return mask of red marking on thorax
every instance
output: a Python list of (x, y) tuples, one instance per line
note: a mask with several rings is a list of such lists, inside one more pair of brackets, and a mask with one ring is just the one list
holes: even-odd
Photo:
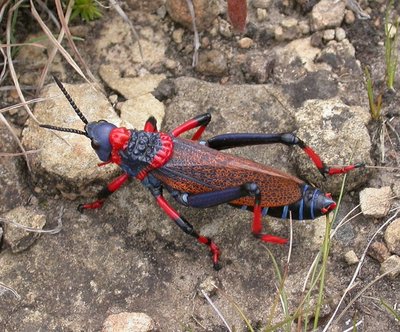
[(111, 156), (110, 161), (119, 165), (121, 164), (121, 156), (119, 155), (119, 151), (124, 149), (126, 148), (128, 143), (131, 136), (131, 134), (129, 130), (123, 127), (119, 127), (121, 128), (114, 128), (110, 133), (109, 139), (112, 147)]
[(145, 178), (150, 171), (161, 167), (169, 160), (172, 155), (173, 149), (173, 143), (172, 139), (169, 135), (160, 132), (159, 134), (162, 145), (161, 149), (159, 150), (149, 165), (141, 170), (136, 177), (137, 179), (142, 180)]

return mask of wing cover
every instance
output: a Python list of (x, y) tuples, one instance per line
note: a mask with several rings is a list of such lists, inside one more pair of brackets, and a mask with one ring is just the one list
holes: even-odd
[[(151, 172), (155, 177), (167, 185), (177, 190), (192, 194), (212, 191), (224, 189), (228, 187), (235, 187), (247, 182), (253, 182), (257, 183), (262, 193), (262, 206), (268, 207), (283, 206), (293, 203), (301, 198), (301, 191), (300, 184), (304, 183), (302, 180), (270, 167), (257, 163), (253, 161), (209, 148), (198, 143), (187, 139), (174, 138), (174, 150), (171, 159), (162, 167)], [(250, 197), (246, 197), (230, 202), (232, 204), (252, 206), (254, 203), (254, 198)]]

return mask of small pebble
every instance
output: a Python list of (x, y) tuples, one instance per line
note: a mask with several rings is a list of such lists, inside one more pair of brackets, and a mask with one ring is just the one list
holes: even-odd
[(392, 222), (387, 228), (384, 234), (384, 239), (387, 247), (390, 252), (392, 253), (400, 256), (400, 218), (398, 218)]
[(184, 31), (182, 28), (177, 28), (179, 29), (174, 30), (172, 34), (172, 38), (174, 42), (178, 44), (182, 43)]
[(215, 294), (217, 290), (216, 284), (217, 286), (217, 280), (212, 276), (208, 276), (205, 280), (200, 283), (199, 287), (200, 293), (199, 291), (200, 296), (204, 297), (204, 296), (203, 292), (207, 294), (209, 297)]
[(396, 278), (400, 273), (400, 257), (396, 255), (392, 255), (381, 264), (380, 273), (383, 274), (389, 272), (387, 275), (392, 280)]
[(252, 3), (253, 7), (255, 8), (268, 9), (270, 7), (272, 0), (253, 0)]
[(360, 193), (360, 204), (362, 212), (364, 216), (368, 216), (376, 218), (380, 218), (386, 216), (389, 210), (391, 202), (390, 197), (391, 199), (392, 193), (391, 188), (387, 186), (388, 187), (376, 188), (367, 188), (363, 189)]
[(350, 10), (346, 10), (345, 13), (344, 20), (346, 24), (350, 25), (354, 23), (355, 21), (355, 17), (354, 13)]
[(266, 9), (258, 8), (257, 8), (256, 12), (257, 20), (261, 22), (265, 20), (266, 20), (267, 16), (268, 16), (267, 11)]
[(344, 29), (340, 27), (337, 27), (335, 30), (335, 39), (339, 42), (345, 39), (346, 37), (346, 33)]
[(323, 36), (323, 40), (326, 42), (333, 40), (335, 37), (335, 30), (333, 29), (328, 29), (324, 31)]
[(121, 312), (121, 313), (109, 315), (104, 322), (102, 332), (121, 332), (126, 331), (145, 332), (149, 332), (154, 331), (155, 327), (154, 321), (151, 317), (144, 313), (132, 312)]
[(353, 265), (358, 263), (359, 261), (359, 259), (353, 250), (349, 251), (344, 255), (345, 260), (348, 265)]
[(368, 250), (368, 255), (381, 263), (383, 262), (390, 257), (390, 253), (388, 249), (385, 245), (384, 243), (376, 241), (372, 243)]
[(252, 39), (247, 37), (243, 37), (245, 38), (241, 38), (238, 43), (240, 48), (247, 49), (251, 47), (254, 43)]

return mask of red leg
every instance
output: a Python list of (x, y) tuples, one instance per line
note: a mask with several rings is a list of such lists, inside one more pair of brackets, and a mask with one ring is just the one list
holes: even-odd
[(172, 135), (176, 137), (180, 136), (183, 133), (195, 128), (199, 127), (199, 128), (194, 135), (193, 134), (192, 140), (199, 140), (204, 131), (207, 126), (211, 120), (211, 116), (208, 112), (204, 114), (200, 115), (184, 123), (176, 128), (172, 131)]
[(269, 234), (265, 234), (261, 233), (262, 231), (262, 218), (260, 202), (261, 202), (261, 194), (258, 188), (257, 189), (254, 193), (255, 197), (255, 201), (253, 209), (253, 214), (252, 233), (255, 237), (260, 239), (261, 241), (266, 242), (278, 244), (286, 244), (288, 240), (277, 236), (274, 236)]
[(146, 122), (144, 127), (144, 131), (149, 132), (157, 132), (157, 123), (156, 119), (152, 116), (150, 116)]
[(99, 192), (97, 196), (97, 200), (91, 203), (84, 204), (80, 204), (77, 209), (81, 212), (86, 209), (97, 209), (102, 207), (106, 198), (121, 187), (128, 179), (129, 177), (127, 173), (124, 173), (118, 177), (106, 186)]
[(187, 234), (193, 236), (200, 243), (208, 246), (212, 255), (213, 266), (216, 271), (220, 269), (219, 261), (220, 251), (218, 247), (210, 238), (200, 235), (196, 232), (191, 224), (172, 207), (170, 205), (161, 194), (155, 195), (155, 197), (158, 204), (164, 211), (179, 227), (182, 230)]

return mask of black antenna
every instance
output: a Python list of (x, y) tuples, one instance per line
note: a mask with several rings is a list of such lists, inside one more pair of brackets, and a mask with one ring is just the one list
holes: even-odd
[(38, 125), (43, 128), (45, 128), (60, 131), (72, 133), (83, 135), (87, 137), (89, 137), (87, 133), (83, 131), (75, 129), (70, 128), (66, 128), (49, 125), (43, 124)]
[(75, 112), (79, 117), (85, 124), (88, 124), (88, 120), (86, 118), (80, 110), (75, 103), (72, 98), (66, 90), (65, 88), (56, 76), (53, 75), (53, 78), (56, 83), (65, 96), (68, 101), (74, 110)]

